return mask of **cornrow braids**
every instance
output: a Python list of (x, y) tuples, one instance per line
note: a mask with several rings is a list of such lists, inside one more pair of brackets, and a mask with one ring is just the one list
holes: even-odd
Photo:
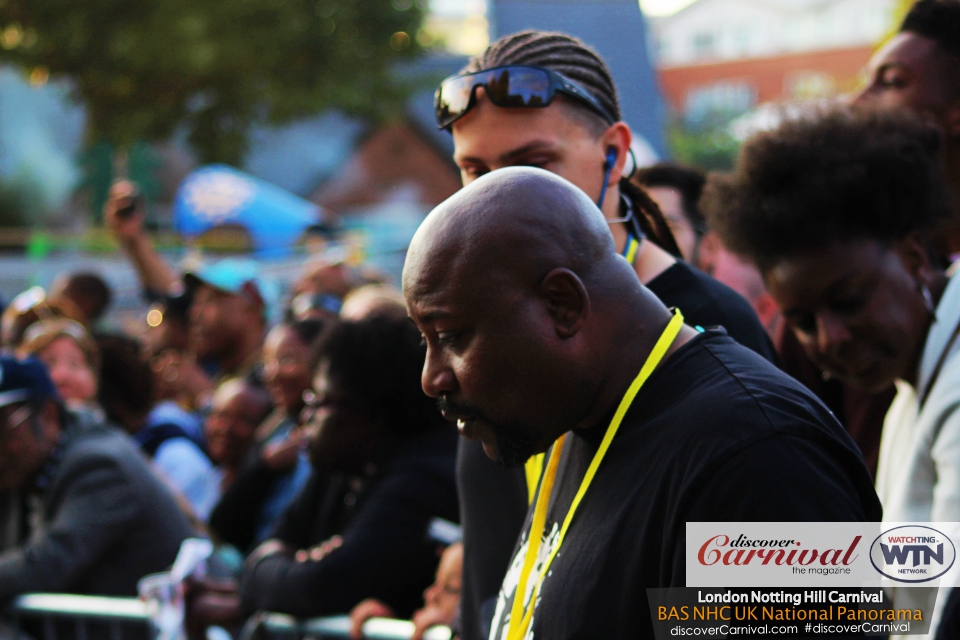
[(609, 114), (616, 120), (622, 119), (616, 87), (606, 63), (594, 50), (577, 38), (563, 33), (526, 30), (500, 38), (489, 46), (481, 55), (473, 57), (462, 72), (470, 73), (501, 66), (516, 65), (538, 66), (559, 72), (593, 95)]
[[(578, 38), (563, 33), (527, 30), (502, 37), (493, 43), (480, 55), (472, 58), (462, 72), (470, 73), (507, 65), (522, 65), (542, 67), (561, 73), (594, 96), (609, 114), (619, 121), (622, 117), (616, 87), (608, 67), (598, 53)], [(681, 254), (674, 238), (658, 206), (643, 190), (625, 179), (621, 179), (619, 185), (621, 190), (633, 203), (640, 227), (649, 239), (666, 251), (679, 258)], [(584, 107), (582, 111), (599, 120), (593, 112)]]
[(622, 178), (619, 183), (620, 191), (632, 201), (637, 219), (644, 234), (658, 246), (678, 259), (682, 259), (682, 255), (674, 237), (658, 205), (647, 193), (643, 188), (626, 178)]

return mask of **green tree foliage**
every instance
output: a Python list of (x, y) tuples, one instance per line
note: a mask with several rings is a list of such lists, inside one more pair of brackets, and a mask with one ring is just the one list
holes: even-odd
[(731, 170), (735, 164), (740, 144), (729, 132), (729, 121), (703, 123), (696, 126), (691, 125), (678, 118), (669, 123), (667, 130), (668, 145), (673, 158), (679, 162), (697, 167), (703, 170)]
[(396, 108), (406, 89), (390, 75), (391, 61), (417, 54), (415, 34), (423, 18), (420, 8), (408, 0), (0, 0), (0, 60), (22, 67), (34, 83), (60, 77), (70, 80), (76, 98), (88, 107), (90, 143), (102, 142), (128, 149), (136, 140), (165, 140), (182, 124), (189, 133), (189, 140), (203, 162), (220, 161), (236, 164), (242, 158), (252, 122), (280, 122), (335, 106), (376, 119)]

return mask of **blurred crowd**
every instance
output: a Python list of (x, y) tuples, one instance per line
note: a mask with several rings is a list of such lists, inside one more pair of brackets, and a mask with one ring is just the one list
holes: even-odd
[[(351, 613), (355, 638), (370, 617), (413, 618), (416, 638), (432, 625), (449, 625), (465, 640), (496, 636), (506, 596), (501, 589), (532, 516), (544, 463), (499, 427), (497, 466), (487, 440), (465, 441), (444, 415), (465, 425), (479, 413), (456, 407), (456, 390), (428, 364), (441, 351), (454, 361), (468, 350), (461, 335), (414, 311), (433, 295), (465, 288), (455, 269), (483, 243), (481, 226), (460, 228), (456, 249), (430, 256), (453, 264), (429, 292), (416, 279), (402, 289), (342, 261), (308, 260), (298, 280), (281, 289), (253, 258), (236, 257), (171, 266), (152, 244), (135, 184), (117, 182), (111, 190), (103, 218), (139, 275), (145, 310), (139, 332), (128, 335), (106, 328), (112, 293), (104, 279), (92, 273), (63, 273), (48, 289), (30, 288), (7, 304), (0, 326), (0, 602), (26, 591), (135, 596), (140, 578), (169, 569), (186, 538), (207, 538), (215, 544), (205, 570), (185, 580), (187, 628), (193, 638), (215, 625), (235, 634), (256, 611), (274, 611), (301, 617)], [(960, 248), (960, 1), (919, 0), (896, 36), (873, 58), (866, 89), (842, 103), (814, 109), (746, 140), (734, 171), (709, 175), (678, 164), (632, 167), (629, 128), (620, 120), (616, 89), (601, 58), (575, 37), (530, 31), (503, 37), (438, 89), (438, 124), (452, 133), (465, 187), (506, 166), (532, 166), (557, 174), (583, 191), (605, 216), (614, 247), (647, 290), (701, 332), (717, 327), (750, 351), (746, 367), (775, 367), (804, 386), (798, 405), (829, 407), (817, 421), (840, 424), (857, 460), (843, 463), (850, 478), (872, 480), (888, 521), (959, 521), (960, 507), (960, 290), (950, 267)], [(494, 76), (520, 69), (543, 71), (544, 104), (524, 105)], [(957, 637), (960, 597), (939, 600), (940, 637)], [(523, 370), (524, 347), (500, 356), (505, 371)], [(879, 519), (871, 490), (851, 519)], [(526, 250), (504, 230), (503, 264)], [(486, 287), (478, 287), (472, 306), (487, 309)], [(497, 396), (508, 410), (516, 399), (508, 390)], [(544, 235), (561, 233), (546, 223)]]

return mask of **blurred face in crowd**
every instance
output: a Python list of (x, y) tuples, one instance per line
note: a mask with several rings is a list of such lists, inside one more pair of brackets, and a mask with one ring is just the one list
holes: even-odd
[[(898, 34), (874, 55), (870, 63), (868, 85), (854, 98), (857, 105), (885, 108), (903, 108), (934, 117), (952, 135), (960, 135), (960, 102), (955, 90), (949, 90), (944, 73), (951, 61), (947, 59), (947, 54), (941, 51), (934, 40), (907, 31)], [(959, 63), (953, 61), (954, 67)]]
[(938, 274), (929, 262), (924, 243), (913, 235), (890, 246), (872, 240), (838, 241), (818, 251), (781, 260), (764, 274), (770, 292), (811, 360), (827, 373), (871, 392), (883, 391), (897, 378), (913, 381), (932, 316), (920, 291), (920, 283), (925, 284), (937, 295)]
[(260, 331), (259, 308), (253, 301), (242, 295), (235, 295), (221, 291), (201, 283), (196, 290), (190, 310), (190, 343), (198, 358), (229, 358), (243, 341), (246, 333)]
[(310, 365), (310, 346), (302, 341), (295, 330), (286, 325), (279, 325), (269, 332), (263, 348), (264, 378), (274, 404), (285, 411), (289, 415), (296, 417), (303, 408), (303, 393), (311, 388), (313, 374)]
[(94, 400), (97, 393), (97, 377), (83, 351), (74, 339), (68, 336), (62, 336), (56, 339), (45, 348), (35, 355), (47, 366), (51, 378), (60, 396), (64, 401), (87, 402)]
[(43, 464), (51, 454), (59, 434), (59, 422), (56, 404), (49, 402), (38, 410), (23, 403), (17, 403), (0, 408), (0, 492), (20, 489), (37, 474)]
[(681, 193), (674, 188), (663, 186), (643, 187), (649, 196), (657, 203), (675, 239), (685, 261), (695, 265), (699, 238), (684, 209)]
[(211, 459), (217, 464), (228, 468), (235, 467), (249, 450), (253, 443), (256, 429), (269, 409), (261, 397), (242, 380), (230, 380), (219, 387), (212, 397), (211, 410), (205, 423), (205, 434)]
[(461, 595), (463, 547), (462, 543), (456, 543), (446, 549), (442, 555), (437, 571), (435, 582), (424, 591), (424, 598), (425, 606), (414, 613), (413, 620), (416, 624), (419, 618), (423, 617), (428, 618), (432, 621), (441, 621), (449, 625), (455, 620)]
[[(565, 97), (558, 95), (550, 105), (540, 108), (502, 108), (491, 103), (485, 96), (483, 88), (477, 88), (476, 105), (451, 126), (455, 147), (454, 160), (459, 168), (464, 186), (490, 171), (509, 166), (535, 166), (558, 174), (582, 189), (594, 202), (598, 202), (604, 179), (604, 164), (609, 146), (614, 146), (625, 159), (631, 136), (625, 124), (617, 123), (598, 136), (582, 119)], [(623, 160), (619, 160), (610, 175), (619, 177)]]
[(362, 407), (360, 402), (349, 394), (330, 372), (329, 362), (321, 360), (314, 378), (312, 396), (305, 410), (306, 435), (308, 439), (310, 459), (315, 468), (324, 468), (350, 472), (361, 472), (365, 464), (371, 461), (372, 452), (381, 447), (387, 437), (384, 427)]

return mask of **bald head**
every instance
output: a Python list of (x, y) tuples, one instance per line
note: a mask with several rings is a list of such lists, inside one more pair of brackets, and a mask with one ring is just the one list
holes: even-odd
[(434, 209), (418, 230), (411, 244), (404, 269), (403, 282), (406, 295), (428, 293), (436, 283), (431, 274), (446, 280), (454, 274), (461, 276), (481, 273), (485, 279), (509, 278), (533, 286), (554, 268), (565, 268), (588, 280), (600, 265), (610, 265), (616, 261), (616, 251), (606, 220), (595, 204), (576, 186), (551, 172), (529, 167), (512, 167), (494, 171), (473, 182)]
[(509, 466), (521, 464), (531, 455), (545, 450), (561, 433), (593, 424), (616, 394), (622, 394), (621, 378), (635, 375), (635, 356), (650, 346), (638, 344), (669, 319), (669, 312), (639, 282), (631, 265), (617, 253), (606, 220), (590, 199), (575, 186), (550, 172), (528, 168), (499, 169), (472, 183), (434, 210), (420, 227), (409, 249), (402, 282), (408, 311), (426, 340), (427, 354), (421, 381), (425, 393), (438, 399), (445, 417), (457, 421), (463, 436), (481, 439), (488, 456)]

